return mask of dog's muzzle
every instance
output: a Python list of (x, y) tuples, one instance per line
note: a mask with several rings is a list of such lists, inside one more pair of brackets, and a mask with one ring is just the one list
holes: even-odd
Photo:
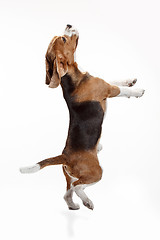
[(66, 35), (70, 37), (73, 35), (77, 35), (75, 36), (79, 37), (79, 34), (77, 29), (71, 25), (69, 24), (68, 23), (65, 29), (64, 35)]

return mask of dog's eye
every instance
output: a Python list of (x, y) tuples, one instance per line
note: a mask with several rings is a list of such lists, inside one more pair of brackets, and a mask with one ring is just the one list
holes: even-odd
[(65, 43), (66, 42), (66, 38), (64, 37), (62, 37), (63, 42)]

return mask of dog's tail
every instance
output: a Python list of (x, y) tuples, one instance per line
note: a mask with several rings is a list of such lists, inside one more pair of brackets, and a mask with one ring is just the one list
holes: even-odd
[(63, 154), (58, 156), (57, 157), (49, 158), (37, 163), (37, 164), (34, 165), (29, 167), (20, 168), (20, 172), (23, 173), (34, 173), (47, 166), (52, 165), (65, 164), (66, 162), (66, 158)]

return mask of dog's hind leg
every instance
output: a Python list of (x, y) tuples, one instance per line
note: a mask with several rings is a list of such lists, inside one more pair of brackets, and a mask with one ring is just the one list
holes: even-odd
[(88, 186), (90, 186), (96, 183), (100, 180), (101, 177), (99, 177), (99, 179), (95, 179), (94, 181), (87, 181), (87, 179), (82, 177), (83, 178), (81, 178), (73, 183), (73, 189), (77, 195), (82, 201), (84, 205), (85, 206), (90, 209), (92, 210), (94, 209), (94, 205), (93, 203), (88, 197), (84, 191), (84, 189)]
[(75, 192), (77, 195), (82, 201), (84, 205), (85, 206), (90, 209), (93, 210), (94, 206), (92, 202), (88, 197), (84, 191), (85, 188), (94, 184), (101, 180), (102, 176), (102, 169), (99, 164), (97, 157), (96, 157), (92, 155), (88, 154), (83, 156), (84, 157), (82, 161), (77, 162), (76, 169), (76, 171), (78, 167), (79, 169), (80, 170), (76, 173), (79, 177), (80, 178), (72, 183), (72, 187)]
[(80, 208), (79, 204), (75, 204), (73, 201), (72, 196), (73, 198), (73, 192), (74, 192), (72, 188), (68, 189), (70, 190), (67, 190), (65, 195), (64, 196), (64, 200), (65, 200), (67, 204), (69, 209), (72, 210), (79, 210)]
[(74, 191), (71, 186), (72, 183), (78, 179), (74, 179), (70, 177), (66, 171), (65, 166), (63, 166), (63, 172), (66, 178), (67, 184), (67, 190), (65, 195), (64, 196), (64, 200), (65, 200), (67, 204), (69, 209), (72, 210), (77, 210), (81, 207), (79, 205), (74, 203), (72, 197), (73, 199), (73, 193)]
[(85, 206), (90, 209), (93, 210), (94, 208), (93, 202), (91, 201), (85, 193), (84, 190), (86, 186), (87, 188), (87, 184), (79, 184), (81, 185), (77, 185), (73, 188), (78, 197), (80, 197), (80, 198), (82, 201), (84, 205)]

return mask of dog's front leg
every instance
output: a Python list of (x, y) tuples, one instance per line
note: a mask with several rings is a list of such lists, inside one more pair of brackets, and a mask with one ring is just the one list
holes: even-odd
[(138, 97), (136, 98), (143, 96), (143, 95), (145, 91), (144, 89), (139, 89), (129, 88), (133, 86), (134, 86), (137, 81), (137, 79), (130, 79), (126, 80), (120, 81), (115, 81), (110, 83), (110, 96), (108, 97), (116, 97), (114, 96), (123, 97), (129, 97), (127, 98), (134, 97)]
[(109, 82), (109, 84), (118, 86), (122, 86), (131, 87), (135, 85), (137, 81), (137, 79), (135, 78), (131, 79), (124, 80), (116, 81)]
[(127, 87), (118, 86), (114, 85), (107, 84), (106, 87), (107, 85), (107, 96), (108, 98), (117, 97), (129, 97), (127, 98), (134, 97), (138, 97), (136, 98), (143, 96), (143, 95), (145, 91), (144, 89), (138, 89)]
[(145, 91), (144, 89), (131, 89), (127, 87), (119, 87), (120, 91), (120, 93), (116, 96), (121, 97), (129, 97), (127, 98), (133, 97), (138, 97), (136, 98), (141, 97), (142, 97)]

